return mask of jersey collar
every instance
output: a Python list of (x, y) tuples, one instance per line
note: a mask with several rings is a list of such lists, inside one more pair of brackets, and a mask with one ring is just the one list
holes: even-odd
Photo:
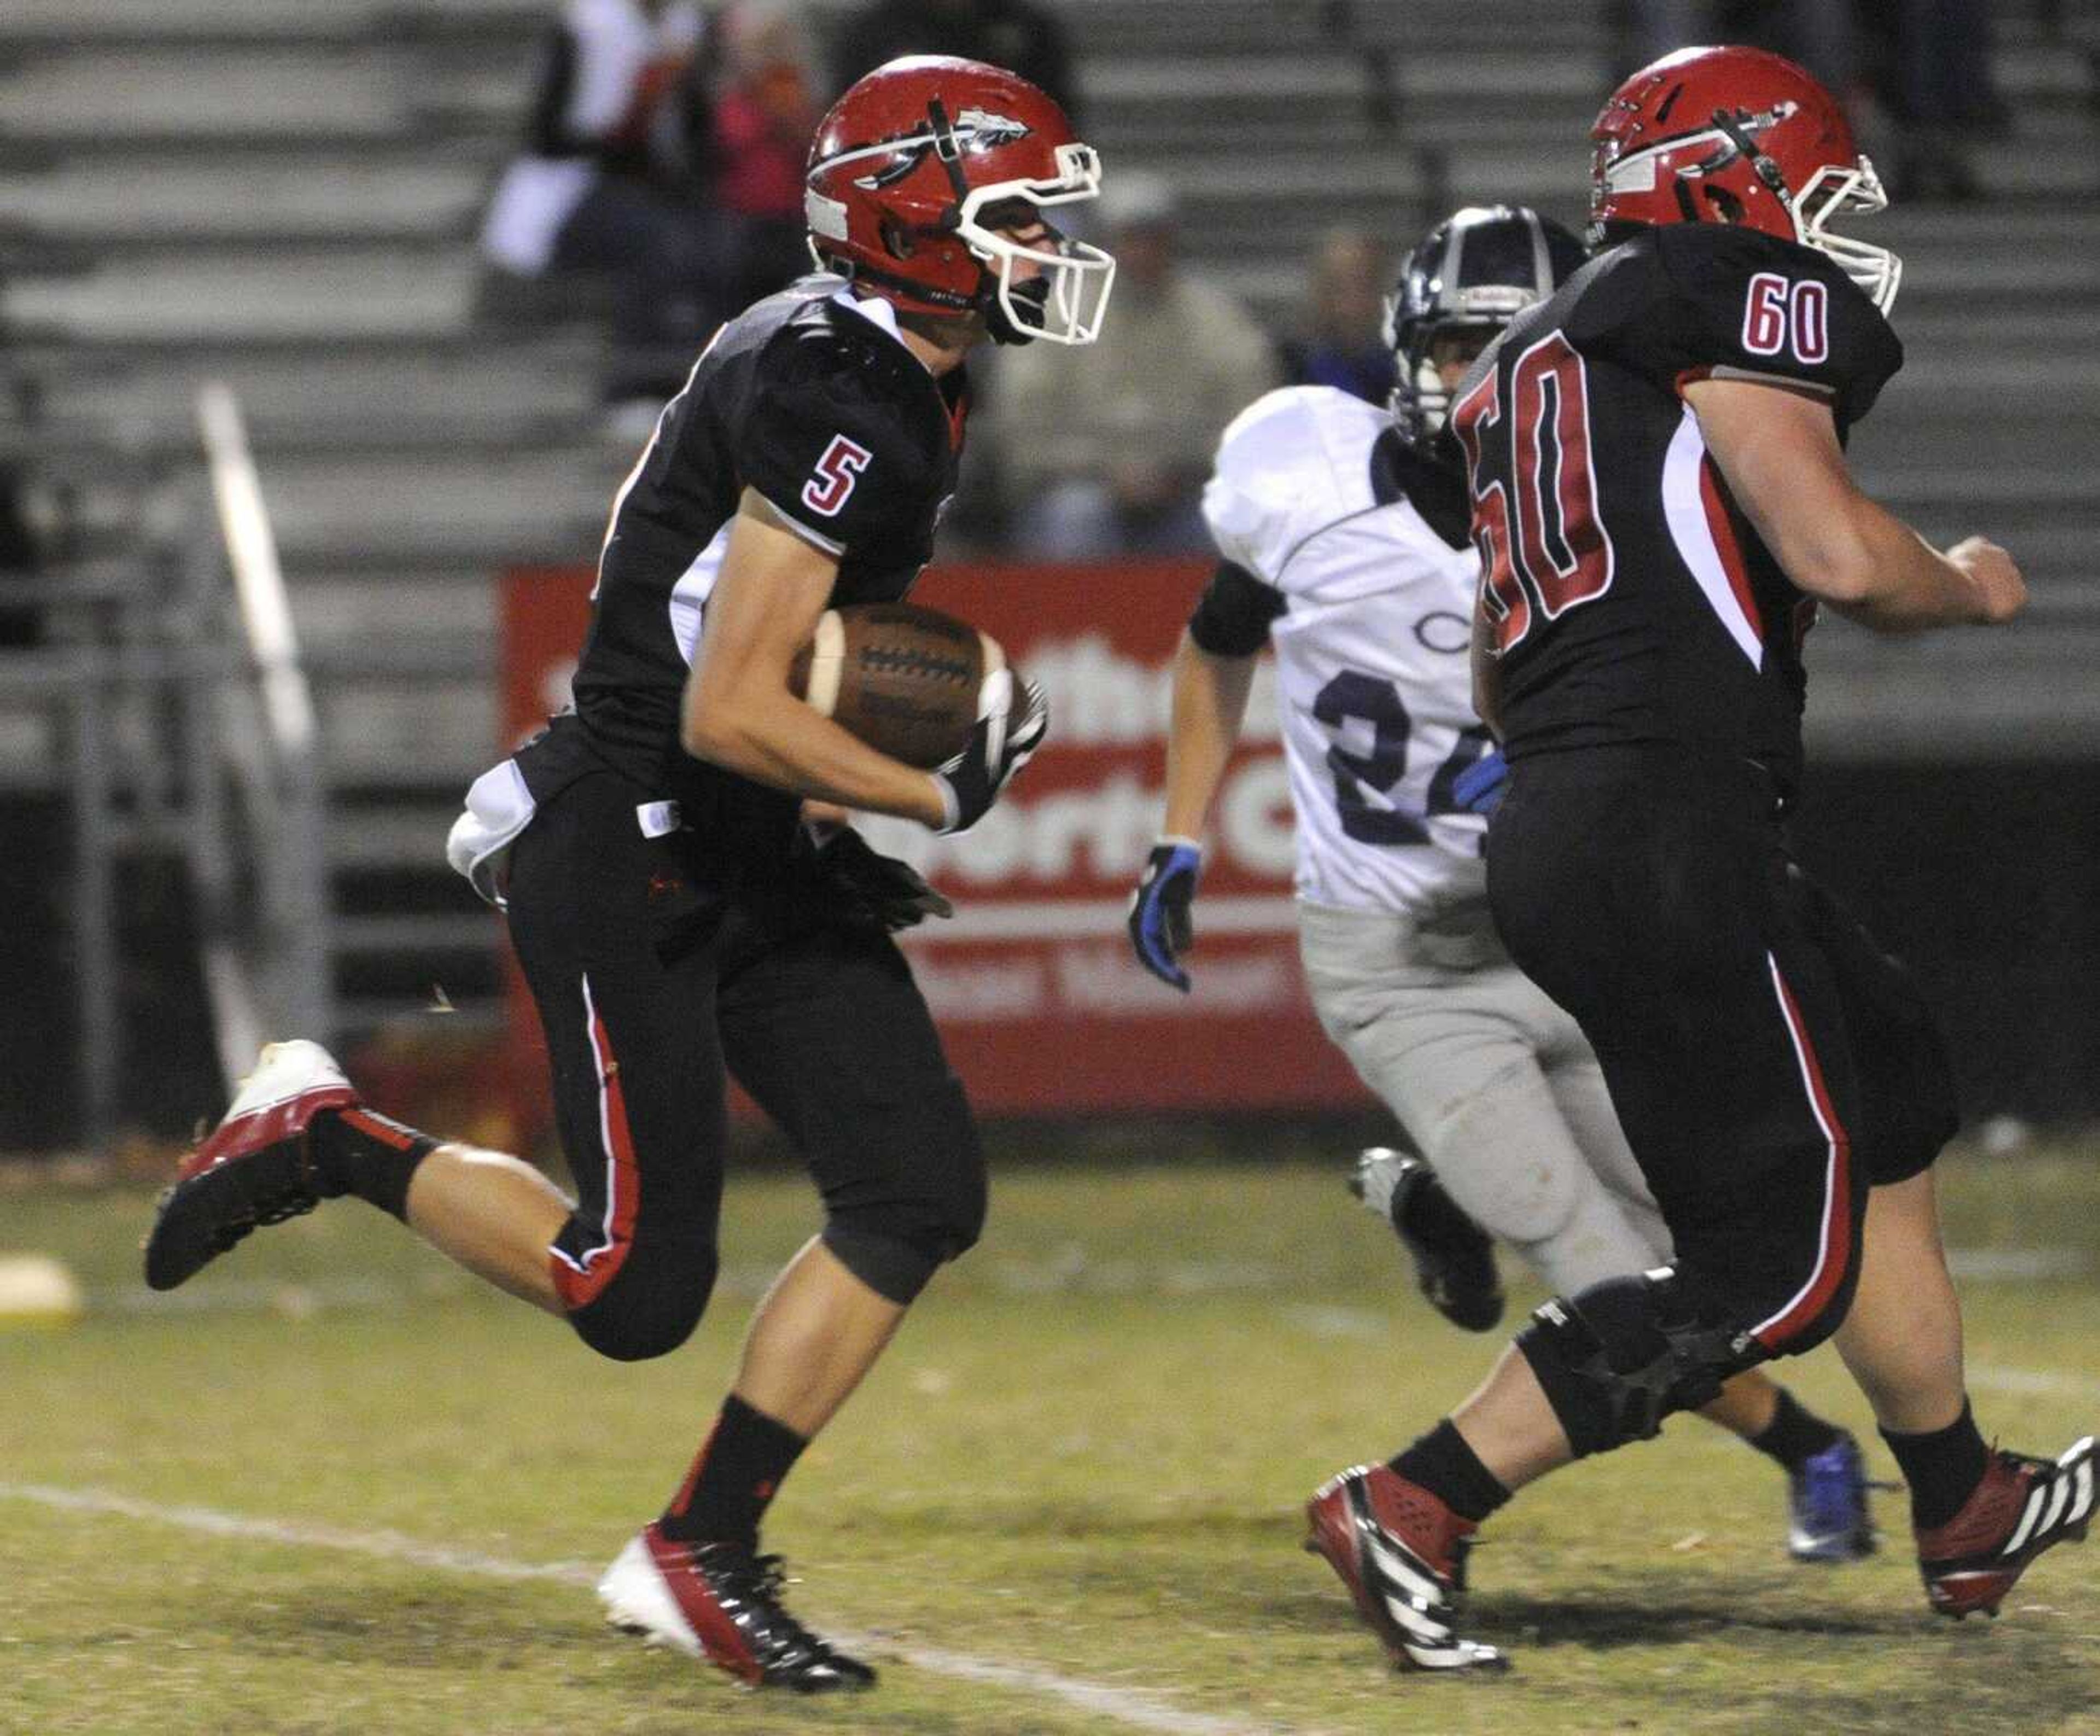
[(924, 361), (904, 342), (898, 324), (895, 309), (887, 300), (878, 297), (857, 298), (845, 287), (833, 293), (830, 298), (835, 303), (852, 311), (882, 329), (924, 369)]

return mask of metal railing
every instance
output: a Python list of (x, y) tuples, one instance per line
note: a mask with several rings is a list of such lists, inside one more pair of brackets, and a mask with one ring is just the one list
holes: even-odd
[(196, 796), (191, 855), (203, 914), (203, 962), (221, 1068), (231, 1085), (271, 1031), (329, 1037), (333, 1024), (324, 790), (317, 724), (273, 535), (238, 400), (228, 386), (212, 382), (198, 391), (196, 417), (205, 452), (219, 540), (246, 650), (246, 680), (229, 681), (203, 696), (190, 781)]
[[(210, 493), (196, 484), (196, 447), (166, 438), (143, 447), (105, 444), (98, 460), (125, 481), (137, 528), (126, 552), (7, 586), (6, 605), (39, 616), (42, 642), (0, 653), (0, 711), (37, 727), (44, 751), (16, 752), (0, 773), (10, 785), (55, 795), (66, 815), (60, 907), (65, 927), (51, 983), (35, 977), (42, 943), (23, 925), (21, 992), (48, 994), (71, 1033), (73, 1137), (99, 1146), (117, 1129), (127, 1042), (152, 1036), (126, 1029), (125, 950), (119, 876), (130, 863), (148, 874), (174, 868), (192, 905), (216, 1062), (229, 1089), (267, 1035), (330, 1035), (333, 1021), (324, 788), (315, 706), (303, 672), (268, 518), (236, 400), (216, 385), (200, 391), (196, 408)], [(80, 453), (97, 451), (82, 431)]]

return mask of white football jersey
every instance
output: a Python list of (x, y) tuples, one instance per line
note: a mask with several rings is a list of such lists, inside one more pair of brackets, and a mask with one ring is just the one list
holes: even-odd
[(1297, 817), (1296, 888), (1299, 898), (1339, 908), (1396, 911), (1427, 918), (1485, 900), (1485, 819), (1458, 809), (1450, 782), (1485, 753), (1489, 740), (1471, 706), (1468, 645), (1479, 561), (1471, 547), (1452, 549), (1396, 488), (1374, 478), (1374, 449), (1392, 422), (1380, 408), (1330, 387), (1295, 387), (1269, 393), (1242, 413), (1224, 433), (1202, 508), (1221, 555), (1283, 594), (1288, 609), (1270, 624), (1287, 766)]

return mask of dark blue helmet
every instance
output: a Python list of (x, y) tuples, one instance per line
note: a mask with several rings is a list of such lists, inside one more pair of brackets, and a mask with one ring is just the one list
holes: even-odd
[(1463, 329), (1496, 334), (1525, 307), (1546, 298), (1586, 259), (1584, 246), (1570, 230), (1526, 206), (1463, 207), (1431, 230), (1406, 258), (1395, 294), (1388, 299), (1387, 338), (1395, 353), (1397, 378), (1390, 405), (1404, 435), (1411, 441), (1423, 440), (1443, 427), (1449, 399), (1430, 356), (1436, 338)]

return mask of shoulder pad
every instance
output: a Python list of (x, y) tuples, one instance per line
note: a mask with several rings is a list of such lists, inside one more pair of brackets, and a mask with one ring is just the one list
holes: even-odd
[(1241, 413), (1224, 431), (1203, 498), (1203, 515), (1222, 555), (1268, 583), (1277, 584), (1291, 552), (1310, 536), (1339, 519), (1375, 506), (1369, 475), (1370, 450), (1390, 420), (1378, 407), (1330, 387), (1299, 387), (1269, 392)]
[(1883, 384), (1902, 364), (1902, 347), (1885, 318), (1835, 262), (1813, 249), (1754, 230), (1702, 223), (1657, 228), (1613, 250), (1568, 314), (1568, 334), (1585, 354), (1605, 355), (1674, 392), (1690, 379), (1714, 376), (1775, 380), (1812, 391), (1830, 400), (1842, 426), (1866, 414)]

